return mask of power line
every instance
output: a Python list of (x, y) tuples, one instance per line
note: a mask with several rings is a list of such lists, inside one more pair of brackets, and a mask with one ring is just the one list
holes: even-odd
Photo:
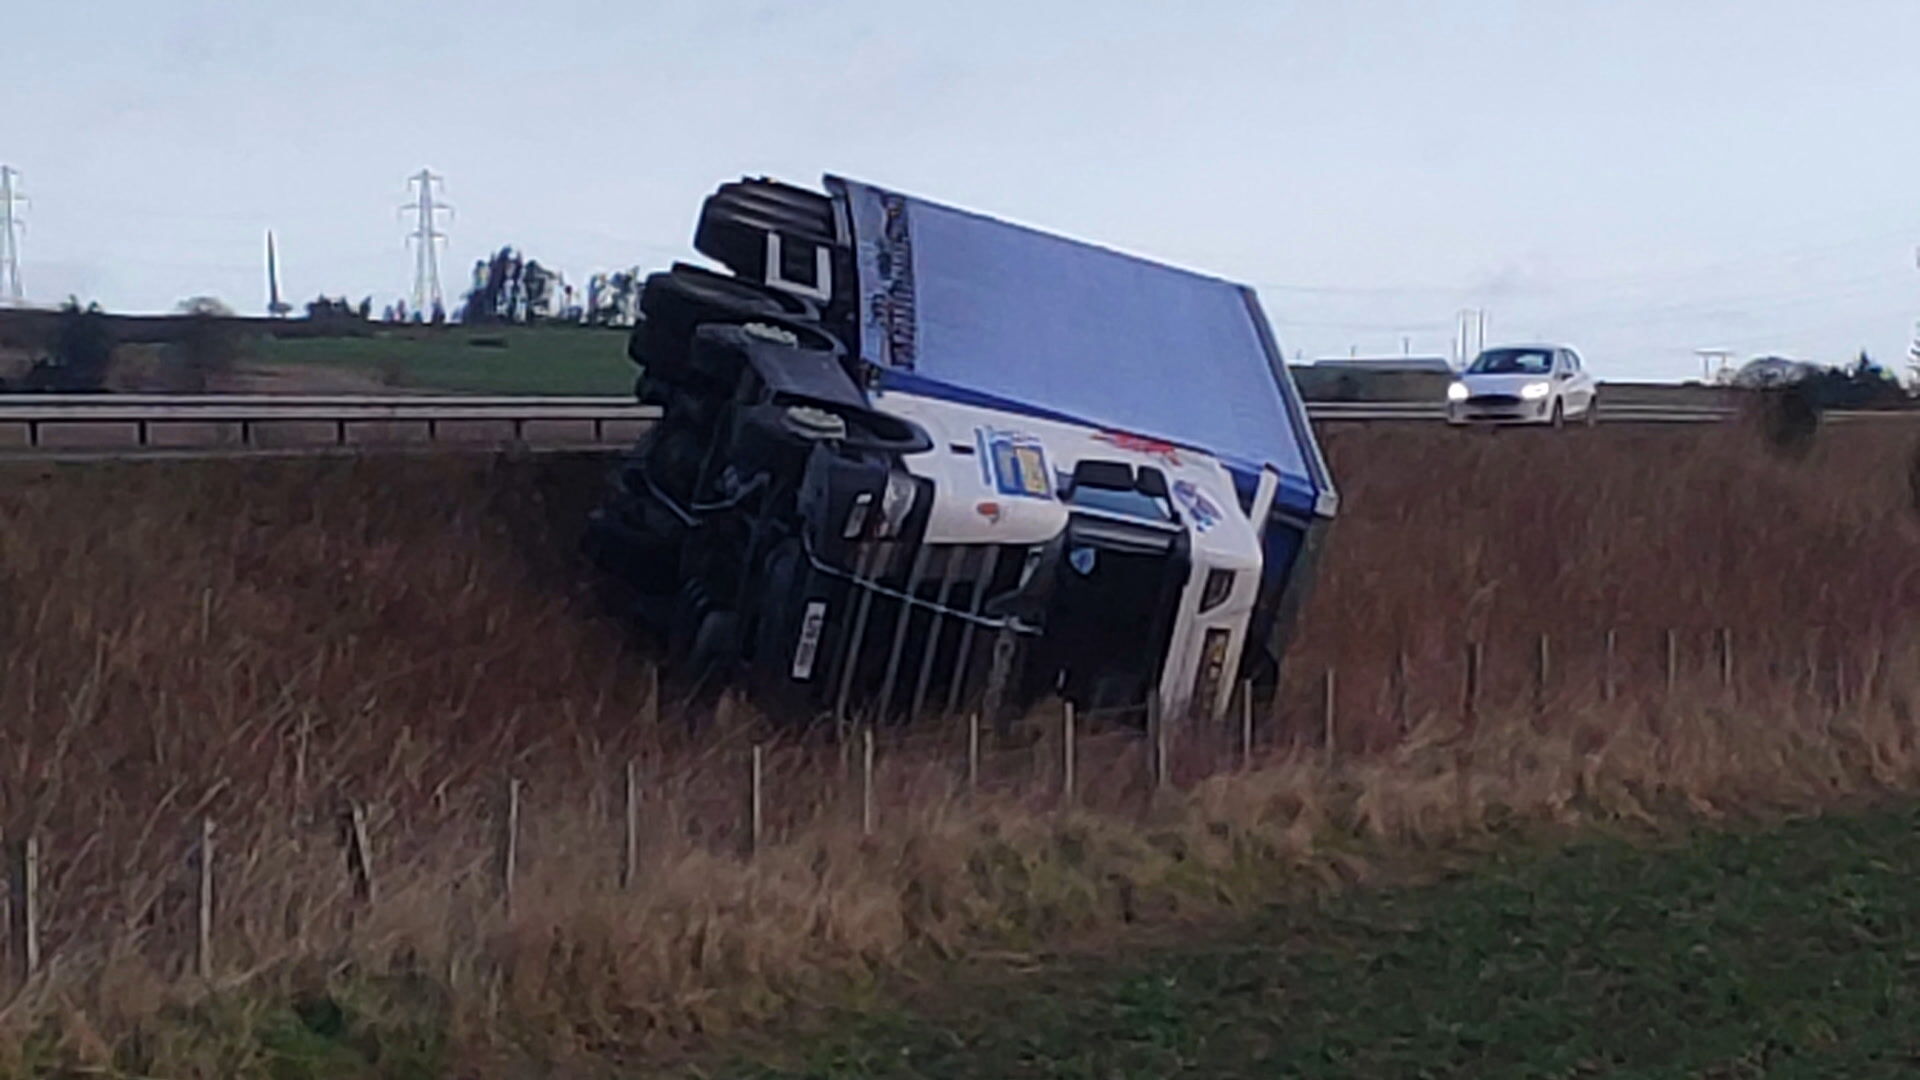
[(16, 190), (16, 182), (20, 174), (10, 166), (0, 165), (0, 305), (18, 305), (24, 303), (24, 293), (21, 285), (19, 265), (19, 232), (23, 223), (16, 213), (16, 206), (25, 204), (26, 198)]
[(446, 241), (448, 235), (438, 229), (439, 214), (451, 214), (452, 208), (436, 198), (436, 186), (443, 182), (443, 178), (424, 168), (409, 178), (409, 184), (414, 190), (412, 200), (401, 208), (403, 212), (410, 210), (415, 214), (415, 229), (409, 236), (415, 247), (415, 269), (413, 289), (414, 311), (422, 317), (445, 309), (438, 265), (439, 245)]

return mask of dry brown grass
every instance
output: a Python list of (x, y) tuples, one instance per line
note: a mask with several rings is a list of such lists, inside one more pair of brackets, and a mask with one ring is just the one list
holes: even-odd
[[(1335, 432), (1328, 443), (1347, 503), (1292, 671), (1340, 666), (1342, 754), (1331, 767), (1303, 731), (1318, 731), (1309, 690), (1283, 701), (1258, 768), (1203, 777), (1227, 747), (1189, 738), (1182, 790), (1148, 801), (1134, 745), (1107, 735), (1083, 747), (1082, 809), (1062, 816), (1053, 805), (1057, 744), (999, 750), (984, 794), (959, 791), (961, 733), (946, 724), (884, 746), (877, 834), (860, 836), (857, 787), (830, 748), (776, 746), (769, 767), (770, 842), (754, 860), (741, 859), (745, 744), (766, 734), (743, 709), (696, 744), (653, 716), (647, 659), (583, 604), (570, 533), (595, 494), (602, 465), (592, 460), (285, 462), (6, 469), (0, 496), (0, 829), (45, 842), (48, 973), (0, 1017), (59, 1043), (18, 1053), (97, 1063), (110, 1055), (170, 1075), (263, 1073), (260, 1008), (318, 992), (405, 997), (417, 1023), (448, 1033), (457, 1059), (501, 1051), (605, 1055), (754, 1022), (819, 993), (841, 993), (915, 955), (1039, 947), (1135, 922), (1216, 916), (1302, 883), (1343, 881), (1366, 871), (1355, 843), (1382, 853), (1440, 846), (1522, 821), (1644, 821), (1815, 808), (1920, 782), (1915, 639), (1920, 541), (1905, 489), (1909, 436), (1831, 431), (1812, 462), (1792, 467), (1759, 457), (1738, 433), (1606, 431), (1559, 440), (1404, 430)], [(191, 832), (204, 814), (219, 824), (217, 983), (257, 1005), (230, 1015), (187, 970), (192, 912)], [(510, 911), (501, 901), (494, 860), (501, 782), (510, 774), (528, 782), (518, 890)], [(338, 842), (338, 811), (350, 799), (371, 808), (378, 899), (354, 903)], [(630, 893), (616, 887), (622, 769), (632, 758), (645, 782), (642, 879)], [(1472, 636), (1492, 648), (1489, 707), (1470, 731), (1455, 708), (1459, 643)], [(1546, 710), (1523, 709), (1526, 641), (1551, 633), (1560, 671)], [(1735, 693), (1701, 679), (1704, 633), (1732, 626), (1742, 651)], [(1689, 673), (1676, 699), (1653, 697), (1659, 632), (1687, 631)], [(1597, 701), (1592, 642), (1616, 626), (1632, 694)], [(1408, 652), (1411, 737), (1399, 741), (1385, 673), (1397, 649)], [(202, 1002), (193, 1021), (161, 1019), (185, 1002)]]

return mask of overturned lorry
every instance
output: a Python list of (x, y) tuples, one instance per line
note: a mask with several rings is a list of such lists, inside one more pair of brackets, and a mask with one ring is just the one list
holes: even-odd
[(680, 263), (646, 279), (630, 347), (640, 401), (660, 407), (660, 418), (614, 472), (611, 496), (589, 524), (589, 547), (635, 617), (665, 640), (669, 667), (697, 687), (741, 682), (772, 711), (878, 720), (966, 710), (1004, 719), (1044, 695), (1059, 694), (1082, 708), (1141, 716), (1220, 713), (1240, 678), (1270, 686), (1337, 500), (1298, 395), (1251, 289), (832, 176), (820, 193), (759, 178), (725, 184), (703, 204), (693, 244), (730, 274)]

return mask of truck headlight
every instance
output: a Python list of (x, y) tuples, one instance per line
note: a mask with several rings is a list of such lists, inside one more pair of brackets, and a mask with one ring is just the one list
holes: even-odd
[(1220, 606), (1230, 596), (1235, 576), (1235, 571), (1215, 568), (1209, 570), (1203, 589), (1199, 604), (1199, 612), (1204, 613)]
[(1533, 382), (1525, 385), (1521, 390), (1520, 396), (1525, 400), (1536, 401), (1547, 397), (1551, 390), (1550, 384), (1546, 382)]
[(915, 505), (918, 489), (914, 480), (908, 475), (898, 472), (890, 472), (884, 489), (881, 507), (881, 518), (878, 526), (879, 536), (889, 538), (898, 536)]
[(1447, 397), (1450, 402), (1465, 402), (1471, 394), (1465, 382), (1454, 382), (1449, 385), (1447, 392)]

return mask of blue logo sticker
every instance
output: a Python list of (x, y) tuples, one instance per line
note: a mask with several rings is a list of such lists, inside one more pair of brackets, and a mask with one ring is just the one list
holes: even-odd
[(1205, 533), (1223, 520), (1223, 514), (1217, 505), (1191, 481), (1182, 479), (1175, 482), (1172, 490), (1175, 498), (1191, 519), (1196, 532)]
[(1097, 563), (1097, 552), (1093, 547), (1075, 547), (1069, 554), (1069, 564), (1084, 577), (1092, 573)]
[(1032, 498), (1048, 498), (1052, 497), (1051, 472), (1047, 465), (1043, 444), (1035, 437), (1021, 433), (983, 427), (976, 429), (976, 441), (981, 459), (982, 479), (1000, 494)]

